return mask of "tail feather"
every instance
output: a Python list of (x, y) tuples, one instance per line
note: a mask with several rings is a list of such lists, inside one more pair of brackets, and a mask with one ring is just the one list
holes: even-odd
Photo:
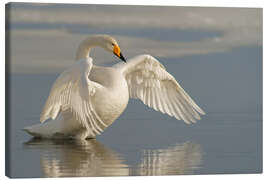
[(44, 133), (42, 129), (41, 124), (36, 124), (36, 125), (24, 127), (23, 130), (29, 134), (35, 137), (42, 138), (40, 137), (45, 137), (47, 136), (46, 133)]
[(23, 130), (29, 134), (37, 138), (41, 138), (50, 139), (50, 138), (57, 139), (63, 139), (70, 138), (73, 136), (78, 139), (93, 138), (95, 137), (89, 136), (88, 132), (82, 128), (80, 123), (71, 119), (66, 119), (64, 120), (62, 116), (58, 116), (55, 120), (50, 120), (46, 122), (37, 124), (30, 126), (24, 127)]

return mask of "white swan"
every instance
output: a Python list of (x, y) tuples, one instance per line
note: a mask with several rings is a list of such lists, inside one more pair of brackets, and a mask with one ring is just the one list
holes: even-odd
[[(203, 110), (197, 105), (181, 87), (172, 75), (168, 73), (160, 62), (150, 55), (141, 55), (133, 58), (126, 62), (115, 39), (107, 35), (95, 35), (83, 41), (79, 46), (76, 57), (76, 62), (59, 76), (54, 83), (49, 96), (40, 117), (41, 124), (25, 127), (24, 130), (33, 136), (46, 138), (63, 137), (70, 137), (82, 139), (89, 138), (93, 138), (116, 120), (125, 109), (130, 98), (140, 99), (143, 103), (156, 110), (174, 117), (179, 120), (184, 120), (187, 124), (194, 123), (201, 118), (199, 114), (205, 114)], [(113, 53), (126, 63), (121, 62), (111, 67), (103, 67), (93, 65), (93, 59), (89, 57), (90, 49), (97, 46)], [(55, 121), (43, 122), (50, 118)]]

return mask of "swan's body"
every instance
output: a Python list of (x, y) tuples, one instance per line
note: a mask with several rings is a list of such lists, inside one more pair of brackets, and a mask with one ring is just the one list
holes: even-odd
[(30, 134), (37, 137), (49, 138), (60, 137), (72, 137), (81, 139), (88, 138), (93, 138), (116, 120), (122, 113), (125, 109), (130, 98), (134, 98), (142, 100), (144, 104), (157, 110), (179, 119), (183, 120), (187, 123), (196, 123), (195, 119), (201, 119), (198, 113), (205, 114), (180, 86), (177, 82), (156, 59), (149, 55), (141, 55), (129, 60), (127, 63), (119, 63), (112, 67), (103, 67), (93, 65), (93, 60), (89, 56), (90, 48), (96, 46), (100, 46), (109, 51), (113, 51), (118, 57), (125, 61), (115, 40), (108, 36), (95, 36), (82, 42), (77, 52), (77, 62), (59, 76), (52, 87), (50, 94), (41, 114), (40, 121), (42, 122), (50, 118), (56, 120), (24, 128)]

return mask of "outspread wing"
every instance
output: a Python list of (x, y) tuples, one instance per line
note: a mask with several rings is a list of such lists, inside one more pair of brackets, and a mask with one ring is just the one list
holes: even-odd
[(141, 55), (129, 60), (126, 64), (122, 63), (117, 64), (114, 66), (122, 72), (126, 79), (129, 87), (129, 93), (131, 98), (140, 99), (143, 103), (156, 110), (174, 117), (179, 120), (184, 120), (187, 124), (194, 123), (201, 118), (199, 113), (204, 115), (204, 112), (191, 98), (178, 83), (172, 75), (168, 73), (162, 64), (157, 60), (153, 57), (149, 55)]
[(107, 125), (103, 123), (99, 116), (96, 112), (91, 100), (95, 93), (98, 88), (103, 88), (100, 84), (90, 81), (88, 77), (90, 73), (92, 66), (92, 58), (88, 58), (76, 62), (74, 65), (65, 71), (58, 77), (54, 83), (40, 117), (40, 121), (43, 122), (49, 118), (54, 119), (61, 113), (63, 115), (64, 119), (72, 117), (75, 120), (79, 121), (83, 126), (87, 128), (92, 135), (100, 134)]

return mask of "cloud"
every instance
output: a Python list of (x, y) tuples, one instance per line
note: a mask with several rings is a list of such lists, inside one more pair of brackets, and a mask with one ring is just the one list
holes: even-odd
[[(9, 16), (11, 24), (11, 56), (12, 72), (56, 72), (72, 64), (78, 44), (91, 33), (106, 32), (112, 33), (119, 42), (123, 51), (128, 58), (143, 53), (147, 53), (160, 58), (165, 57), (178, 57), (182, 56), (204, 54), (228, 51), (235, 47), (246, 46), (262, 46), (262, 9), (248, 8), (216, 8), (182, 7), (124, 6), (94, 5), (75, 5), (35, 4), (33, 7), (32, 4), (11, 3), (11, 8)], [(108, 53), (96, 48), (91, 54), (99, 65), (109, 62), (115, 59)], [(193, 35), (184, 33), (189, 31), (200, 32), (206, 32), (201, 38), (195, 39)], [(176, 36), (175, 40), (166, 40), (166, 36)], [(181, 36), (186, 36), (191, 41), (181, 41)], [(144, 29), (150, 29), (150, 33), (144, 36)], [(153, 34), (159, 32), (156, 37), (150, 34), (153, 29)], [(216, 34), (212, 35), (207, 34), (207, 32), (217, 32)], [(160, 36), (165, 38), (156, 38)]]

